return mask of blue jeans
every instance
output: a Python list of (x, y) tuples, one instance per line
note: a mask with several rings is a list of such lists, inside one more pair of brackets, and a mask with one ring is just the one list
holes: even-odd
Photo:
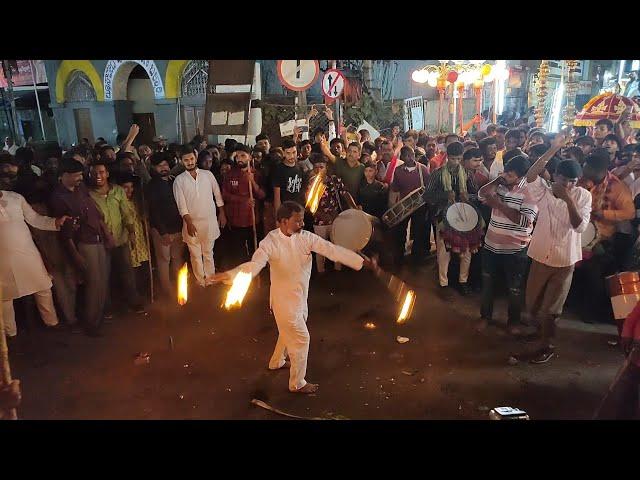
[(505, 277), (508, 289), (508, 319), (507, 324), (511, 326), (521, 322), (521, 313), (524, 303), (524, 291), (527, 269), (529, 261), (526, 248), (516, 253), (510, 254), (497, 254), (486, 249), (486, 247), (481, 250), (482, 272), (481, 317), (491, 322), (495, 295), (494, 290), (495, 278), (499, 271)]

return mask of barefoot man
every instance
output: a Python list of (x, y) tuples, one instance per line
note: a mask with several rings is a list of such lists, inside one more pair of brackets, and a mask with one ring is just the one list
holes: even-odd
[(229, 271), (212, 276), (212, 281), (230, 283), (238, 272), (242, 271), (256, 276), (269, 262), (271, 283), (270, 302), (277, 324), (279, 335), (275, 349), (269, 363), (269, 369), (275, 370), (288, 366), (285, 360), (287, 353), (290, 360), (289, 391), (296, 393), (315, 393), (319, 385), (306, 382), (305, 378), (310, 338), (306, 323), (308, 315), (307, 299), (312, 262), (311, 252), (315, 252), (334, 261), (348, 266), (356, 270), (361, 270), (363, 265), (369, 268), (375, 268), (375, 264), (365, 260), (357, 254), (340, 246), (335, 245), (308, 231), (303, 230), (304, 222), (304, 208), (296, 202), (284, 201), (278, 210), (276, 216), (278, 228), (271, 231), (260, 243), (251, 260)]

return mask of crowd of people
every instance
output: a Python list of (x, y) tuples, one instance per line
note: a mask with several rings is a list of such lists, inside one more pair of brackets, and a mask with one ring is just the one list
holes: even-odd
[[(534, 363), (544, 363), (554, 356), (555, 325), (567, 301), (588, 322), (614, 322), (604, 278), (617, 272), (639, 269), (640, 144), (624, 113), (617, 122), (599, 120), (593, 128), (580, 127), (555, 135), (534, 126), (529, 115), (501, 126), (485, 122), (468, 132), (432, 135), (425, 130), (401, 132), (397, 123), (375, 139), (366, 129), (355, 133), (335, 124), (331, 109), (318, 114), (327, 116), (328, 128), (283, 138), (275, 148), (266, 134), (257, 135), (253, 148), (230, 139), (214, 146), (198, 135), (187, 145), (168, 144), (162, 137), (152, 145), (135, 145), (139, 129), (135, 124), (113, 147), (100, 138), (93, 146), (86, 140), (64, 152), (60, 149), (37, 156), (30, 147), (17, 148), (9, 138), (0, 157), (1, 206), (0, 273), (3, 282), (2, 307), (9, 337), (17, 335), (13, 302), (32, 296), (46, 328), (101, 335), (100, 328), (119, 308), (144, 313), (151, 288), (151, 272), (159, 291), (172, 299), (177, 270), (186, 260), (187, 250), (192, 272), (200, 288), (212, 284), (216, 270), (230, 269), (251, 258), (259, 242), (277, 227), (277, 211), (288, 201), (304, 206), (309, 188), (318, 174), (325, 185), (316, 213), (303, 212), (304, 229), (328, 240), (334, 221), (342, 211), (355, 207), (380, 220), (386, 211), (422, 187), (424, 203), (391, 229), (378, 222), (384, 233), (381, 264), (390, 270), (423, 265), (434, 252), (442, 298), (453, 301), (456, 294), (450, 283), (453, 265), (457, 266), (458, 294), (480, 293), (478, 332), (498, 323), (493, 312), (494, 300), (504, 285), (508, 300), (507, 329), (511, 335), (537, 337), (536, 349), (521, 356)], [(464, 213), (465, 229), (453, 224), (451, 209)], [(316, 272), (323, 274), (328, 266), (323, 255), (316, 253)], [(583, 248), (581, 235), (590, 228), (596, 232), (591, 243)]]

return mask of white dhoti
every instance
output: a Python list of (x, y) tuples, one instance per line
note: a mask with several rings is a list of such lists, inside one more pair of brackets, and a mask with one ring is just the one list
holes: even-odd
[(357, 270), (362, 269), (363, 259), (355, 253), (331, 243), (308, 231), (302, 231), (290, 236), (284, 235), (279, 228), (272, 231), (262, 240), (251, 261), (243, 264), (230, 272), (232, 279), (238, 271), (250, 272), (254, 278), (269, 262), (271, 280), (270, 301), (278, 329), (279, 336), (268, 368), (275, 369), (283, 367), (287, 353), (291, 363), (289, 389), (293, 391), (304, 387), (307, 383), (305, 379), (310, 338), (306, 323), (308, 315), (307, 299), (312, 260), (311, 251)]

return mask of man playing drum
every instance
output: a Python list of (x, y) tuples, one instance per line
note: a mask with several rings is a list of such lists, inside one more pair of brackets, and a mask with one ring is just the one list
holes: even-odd
[(591, 195), (589, 191), (575, 185), (582, 174), (580, 164), (574, 160), (564, 160), (559, 163), (553, 176), (550, 188), (540, 176), (547, 163), (566, 142), (565, 136), (561, 134), (556, 137), (551, 147), (532, 165), (527, 174), (527, 188), (539, 210), (536, 224), (528, 250), (528, 255), (532, 260), (526, 286), (526, 309), (540, 331), (540, 338), (531, 355), (531, 363), (546, 363), (554, 354), (554, 346), (550, 343), (555, 333), (556, 320), (560, 315), (570, 289), (575, 264), (582, 259), (581, 236), (589, 224), (591, 209)]
[[(447, 161), (443, 166), (431, 173), (425, 194), (425, 199), (430, 205), (430, 209), (435, 218), (437, 224), (436, 237), (436, 242), (439, 282), (443, 295), (447, 300), (451, 296), (448, 287), (448, 270), (451, 256), (445, 245), (442, 235), (444, 213), (448, 206), (456, 202), (468, 202), (469, 198), (467, 190), (467, 176), (465, 170), (461, 165), (464, 149), (463, 144), (459, 142), (451, 142), (447, 148)], [(465, 295), (469, 290), (467, 284), (472, 253), (467, 250), (459, 253), (460, 257), (460, 267), (459, 280), (461, 291)]]
[[(429, 242), (428, 235), (429, 231), (427, 219), (427, 204), (420, 207), (408, 217), (395, 227), (394, 262), (395, 266), (400, 266), (403, 260), (408, 226), (411, 219), (411, 229), (414, 240), (411, 249), (412, 261), (416, 264), (422, 263), (426, 258), (429, 248)], [(409, 194), (422, 186), (426, 186), (429, 178), (429, 170), (425, 165), (416, 163), (413, 149), (405, 145), (400, 152), (400, 159), (405, 163), (396, 169), (390, 188), (391, 192), (398, 195), (399, 200), (403, 199)]]
[(630, 191), (626, 184), (608, 171), (609, 161), (607, 156), (595, 153), (587, 156), (579, 185), (589, 190), (592, 196), (592, 204), (591, 219), (597, 230), (597, 244), (592, 249), (593, 257), (584, 260), (576, 271), (577, 288), (582, 283), (582, 296), (586, 299), (584, 312), (585, 318), (591, 317), (595, 320), (602, 321), (612, 318), (610, 303), (606, 290), (605, 277), (616, 273), (616, 257), (625, 253), (616, 249), (616, 228), (618, 223), (635, 218), (635, 208)]
[[(335, 175), (327, 175), (327, 158), (322, 153), (312, 153), (310, 157), (310, 161), (313, 165), (312, 175), (309, 184), (311, 188), (315, 176), (322, 175), (325, 188), (320, 198), (317, 210), (313, 216), (313, 229), (315, 234), (326, 240), (329, 239), (333, 222), (342, 210), (350, 208), (356, 208), (352, 198), (348, 195), (343, 180)], [(316, 264), (318, 273), (324, 273), (325, 269), (325, 257), (316, 252)], [(342, 269), (340, 263), (335, 263), (334, 266), (336, 270)]]

